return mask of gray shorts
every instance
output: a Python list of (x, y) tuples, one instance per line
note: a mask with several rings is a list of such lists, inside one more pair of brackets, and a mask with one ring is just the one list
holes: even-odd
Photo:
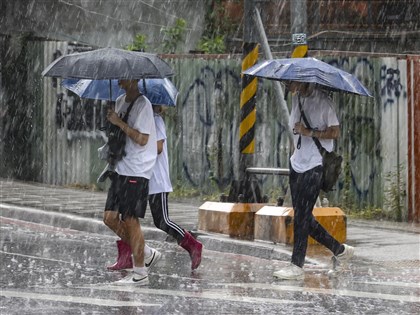
[(112, 178), (111, 185), (109, 189), (105, 206), (105, 211), (119, 211), (123, 221), (125, 217), (131, 217), (144, 218), (147, 207), (149, 187), (149, 180), (142, 177), (136, 177), (117, 175)]

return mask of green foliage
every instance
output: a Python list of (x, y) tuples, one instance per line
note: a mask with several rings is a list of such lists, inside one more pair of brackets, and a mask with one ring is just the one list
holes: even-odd
[(367, 207), (367, 208), (355, 210), (350, 210), (346, 211), (347, 215), (352, 218), (360, 219), (373, 220), (380, 220), (386, 218), (384, 214), (382, 209), (373, 207)]
[(349, 217), (353, 218), (371, 220), (377, 220), (384, 219), (385, 217), (383, 210), (380, 208), (370, 206), (359, 208), (355, 203), (355, 198), (354, 193), (352, 190), (352, 186), (351, 171), (349, 159), (348, 155), (344, 155), (343, 170), (341, 176), (342, 176), (343, 186), (341, 193), (341, 202), (339, 206)]
[(226, 50), (225, 40), (225, 36), (223, 35), (216, 35), (215, 37), (211, 38), (204, 36), (200, 39), (198, 46), (198, 49), (207, 53), (211, 54), (224, 53)]
[(209, 2), (209, 6), (206, 13), (205, 20), (206, 25), (205, 30), (203, 34), (204, 37), (213, 38), (217, 36), (225, 36), (234, 32), (237, 26), (230, 18), (225, 10), (225, 8), (222, 4), (222, 0), (215, 0)]
[(342, 207), (345, 209), (351, 209), (355, 207), (354, 202), (354, 195), (351, 189), (352, 186), (351, 171), (348, 154), (344, 156), (342, 173), (341, 175), (343, 179), (343, 186), (341, 194)]
[(125, 47), (125, 49), (132, 51), (145, 51), (147, 48), (148, 47), (146, 43), (147, 36), (142, 34), (136, 34), (133, 42)]
[(379, 208), (372, 206), (370, 206), (359, 208), (354, 204), (354, 197), (351, 188), (351, 180), (349, 163), (346, 163), (343, 170), (344, 182), (340, 207), (344, 210), (349, 217), (371, 220), (388, 220), (400, 222), (404, 220), (405, 201), (406, 195), (405, 182), (402, 180), (404, 168), (402, 165), (395, 171), (390, 172), (384, 177), (387, 184), (384, 193), (384, 209)]
[(225, 39), (234, 33), (234, 32), (238, 26), (231, 20), (226, 11), (221, 0), (216, 0), (212, 1), (209, 1), (206, 13), (205, 20), (205, 30), (203, 33), (198, 45), (197, 49), (203, 51), (206, 53), (225, 53), (227, 49), (225, 42)]
[(181, 18), (178, 18), (175, 23), (175, 26), (167, 28), (162, 28), (161, 30), (164, 34), (163, 51), (167, 53), (174, 53), (178, 51), (178, 46), (183, 42), (187, 24), (185, 20)]
[(200, 189), (191, 187), (186, 187), (185, 185), (181, 185), (177, 184), (179, 185), (174, 185), (173, 190), (173, 191), (171, 194), (172, 197), (177, 198), (196, 198), (200, 197), (202, 193)]
[(405, 208), (405, 201), (406, 195), (405, 182), (401, 178), (402, 175), (405, 168), (400, 164), (396, 171), (390, 172), (385, 176), (385, 180), (388, 184), (386, 187), (384, 197), (385, 197), (384, 204), (385, 208), (388, 209), (388, 217), (399, 222), (403, 221), (403, 211)]
[(97, 192), (98, 191), (103, 191), (103, 189), (102, 189), (95, 184), (86, 184), (76, 183), (72, 183), (68, 185), (63, 186), (66, 187), (68, 187), (74, 189), (84, 190)]

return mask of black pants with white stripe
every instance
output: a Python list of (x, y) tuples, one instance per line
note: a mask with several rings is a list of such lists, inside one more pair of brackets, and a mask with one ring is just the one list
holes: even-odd
[(169, 219), (168, 208), (168, 193), (159, 193), (155, 194), (149, 195), (149, 204), (154, 222), (155, 226), (173, 237), (177, 240), (178, 244), (183, 240), (185, 233), (183, 229), (175, 223)]

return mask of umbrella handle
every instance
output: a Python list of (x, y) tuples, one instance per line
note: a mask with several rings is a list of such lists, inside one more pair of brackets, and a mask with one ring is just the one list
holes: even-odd
[(107, 101), (107, 108), (114, 110), (115, 110), (115, 101)]

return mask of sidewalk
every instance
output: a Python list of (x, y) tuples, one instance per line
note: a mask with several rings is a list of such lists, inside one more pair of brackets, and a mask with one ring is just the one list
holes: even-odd
[[(111, 233), (102, 222), (103, 209), (107, 193), (75, 189), (30, 182), (25, 182), (0, 178), (0, 216), (9, 216), (25, 220), (36, 220), (40, 223), (51, 223), (52, 219), (46, 216), (50, 213), (57, 217), (54, 224), (65, 224), (67, 216), (80, 217), (79, 224), (89, 224), (78, 228), (94, 228), (99, 233)], [(420, 256), (420, 226), (415, 224), (356, 220), (348, 219), (347, 242), (356, 247), (356, 253), (358, 257), (381, 265), (398, 264), (402, 266), (406, 265), (419, 264)], [(260, 257), (269, 259), (290, 260), (291, 246), (260, 241), (248, 241), (236, 240), (223, 235), (198, 231), (199, 238), (208, 249)], [(187, 230), (197, 231), (198, 209), (203, 202), (196, 200), (178, 201), (169, 198), (169, 211), (171, 219)], [(308, 251), (308, 262), (316, 264), (328, 264), (331, 254), (320, 246), (312, 246)], [(155, 228), (149, 210), (142, 224), (146, 239), (167, 237), (163, 232)], [(95, 227), (92, 227), (92, 218), (94, 223)]]

